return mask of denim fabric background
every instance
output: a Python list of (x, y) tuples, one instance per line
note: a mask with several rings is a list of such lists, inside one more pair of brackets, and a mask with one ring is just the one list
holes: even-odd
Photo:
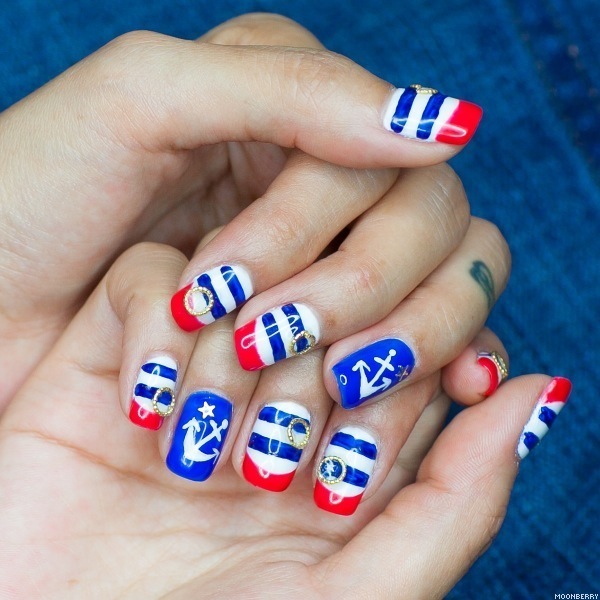
[(403, 85), (419, 82), (481, 104), (486, 114), (473, 144), (453, 162), (467, 188), (474, 214), (495, 220), (512, 246), (514, 264), (512, 280), (490, 321), (510, 350), (512, 373), (545, 372), (569, 376), (575, 384), (572, 399), (550, 435), (522, 466), (504, 527), (491, 548), (452, 592), (449, 598), (554, 598), (555, 593), (600, 593), (600, 522), (599, 405), (598, 346), (600, 219), (600, 108), (600, 6), (597, 0), (408, 0), (392, 3), (340, 0), (253, 1), (247, 0), (61, 0), (11, 0), (3, 3), (0, 19), (0, 108), (5, 108), (121, 32), (142, 28), (190, 38), (236, 14), (258, 10), (284, 13), (310, 28), (329, 48), (349, 56), (390, 82)]

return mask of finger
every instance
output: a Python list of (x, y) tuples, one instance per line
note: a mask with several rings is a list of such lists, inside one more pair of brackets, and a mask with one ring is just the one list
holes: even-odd
[[(510, 381), (484, 402), (467, 409), (455, 418), (439, 437), (420, 468), (416, 483), (401, 490), (381, 515), (374, 520), (342, 550), (313, 568), (315, 577), (326, 573), (324, 593), (338, 589), (341, 584), (363, 597), (375, 592), (382, 597), (396, 597), (401, 589), (407, 597), (442, 598), (490, 543), (501, 525), (517, 471), (516, 453), (522, 456), (521, 448), (534, 422), (538, 432), (546, 431), (566, 401), (570, 392), (570, 383), (564, 378), (550, 379), (544, 376), (528, 376)], [(436, 578), (430, 577), (431, 565), (436, 565)], [(385, 545), (373, 542), (386, 539)], [(547, 420), (551, 411), (555, 417)]]
[(489, 328), (483, 328), (456, 359), (442, 369), (442, 386), (447, 394), (455, 401), (461, 405), (470, 406), (493, 394), (499, 386), (507, 379), (509, 371), (509, 358), (506, 349), (499, 338)]
[(255, 298), (240, 311), (236, 324), (235, 341), (241, 364), (248, 369), (259, 369), (278, 361), (307, 351), (319, 344), (326, 346), (382, 319), (442, 261), (459, 244), (469, 224), (468, 204), (459, 180), (447, 166), (435, 166), (427, 169), (404, 172), (384, 198), (358, 221), (338, 251), (306, 269), (301, 273)]
[(324, 365), (325, 384), (331, 396), (345, 408), (354, 408), (364, 403), (385, 397), (400, 385), (405, 385), (436, 371), (456, 358), (481, 329), (494, 302), (505, 286), (510, 268), (510, 254), (504, 239), (495, 226), (484, 220), (473, 218), (466, 236), (457, 250), (385, 318), (372, 327), (342, 340), (329, 349)]

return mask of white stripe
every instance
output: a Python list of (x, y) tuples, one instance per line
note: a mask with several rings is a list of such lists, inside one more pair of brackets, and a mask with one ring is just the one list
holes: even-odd
[(274, 361), (273, 353), (266, 332), (264, 325), (261, 318), (255, 320), (255, 332), (254, 343), (259, 356), (264, 365), (272, 365)]
[(417, 93), (414, 99), (405, 125), (402, 130), (401, 135), (412, 138), (417, 138), (417, 131), (418, 127), (421, 122), (423, 113), (428, 102), (431, 97), (429, 94), (421, 94)]
[(150, 387), (161, 388), (166, 387), (174, 390), (175, 384), (171, 379), (166, 378), (159, 375), (147, 373), (143, 371), (141, 371), (135, 384), (144, 384)]
[(290, 348), (293, 338), (294, 337), (287, 317), (281, 308), (276, 308), (270, 312), (274, 316), (278, 330), (282, 340), (285, 351), (286, 357), (291, 357)]
[(296, 470), (298, 466), (296, 462), (270, 455), (265, 454), (251, 448), (246, 449), (248, 455), (256, 465), (258, 468), (275, 475), (287, 474)]
[(317, 344), (320, 338), (320, 326), (317, 318), (313, 312), (306, 306), (302, 304), (294, 304), (302, 320), (305, 330), (310, 333), (315, 337)]
[(153, 400), (138, 396), (134, 396), (134, 398), (135, 402), (145, 409), (150, 412), (154, 412), (152, 401)]
[(228, 314), (237, 308), (236, 302), (223, 275), (220, 270), (222, 267), (218, 267), (207, 272), (211, 279), (211, 282), (220, 302), (223, 306)]
[(287, 436), (287, 427), (265, 421), (257, 420), (255, 423), (252, 431), (267, 438), (275, 440), (277, 442), (284, 442), (289, 444), (289, 440)]
[(271, 403), (265, 405), (265, 407), (271, 407), (276, 409), (287, 413), (296, 417), (302, 418), (310, 422), (310, 414), (308, 410), (303, 406), (299, 404), (289, 401), (283, 401), (279, 402), (275, 402)]
[(441, 129), (448, 121), (458, 107), (460, 101), (456, 98), (446, 97), (440, 108), (439, 114), (434, 123), (428, 141), (435, 141), (438, 134)]
[(398, 88), (393, 94), (390, 99), (386, 109), (384, 113), (383, 120), (383, 124), (385, 128), (389, 131), (393, 131), (391, 125), (392, 119), (395, 113), (399, 100), (401, 96), (404, 92), (406, 88)]
[(232, 266), (231, 268), (233, 269), (241, 285), (245, 295), (246, 300), (250, 298), (254, 292), (250, 276), (247, 270), (240, 266)]

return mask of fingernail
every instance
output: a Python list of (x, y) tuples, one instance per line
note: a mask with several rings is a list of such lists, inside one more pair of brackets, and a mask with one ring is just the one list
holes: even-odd
[(243, 464), (243, 475), (249, 483), (266, 490), (278, 492), (287, 489), (294, 476), (303, 451), (310, 439), (310, 415), (307, 409), (293, 402), (278, 402), (265, 405), (259, 413), (249, 440)]
[(349, 426), (342, 429), (334, 434), (322, 458), (317, 467), (317, 480), (314, 491), (314, 500), (317, 506), (324, 510), (341, 515), (350, 515), (354, 513), (363, 495), (374, 468), (377, 451), (376, 441), (372, 436), (361, 428)]
[(186, 331), (195, 331), (211, 323), (233, 311), (250, 297), (253, 293), (253, 287), (247, 270), (239, 266), (224, 265), (210, 270), (197, 276), (192, 283), (179, 290), (171, 299), (171, 308), (172, 314), (179, 327)]
[(141, 427), (157, 431), (161, 426), (165, 417), (170, 415), (173, 411), (175, 403), (174, 393), (177, 379), (177, 363), (170, 357), (162, 355), (152, 358), (141, 367), (134, 389), (129, 415), (130, 421)]
[(294, 356), (306, 353), (318, 344), (320, 336), (320, 328), (317, 318), (309, 308), (301, 304), (289, 304), (273, 309), (236, 330), (234, 338), (238, 358), (242, 367), (247, 370), (257, 370), (273, 364), (278, 361)]
[(488, 388), (483, 394), (486, 397), (490, 396), (508, 376), (508, 369), (504, 360), (500, 354), (494, 351), (490, 352), (479, 352), (477, 360), (478, 364), (486, 370), (489, 376), (490, 382)]
[(340, 392), (341, 406), (347, 409), (356, 408), (366, 401), (376, 397), (403, 381), (411, 374), (415, 364), (415, 357), (410, 347), (402, 340), (395, 338), (387, 338), (373, 343), (345, 357), (332, 368)]
[(536, 447), (543, 437), (547, 434), (553, 423), (567, 401), (571, 392), (572, 386), (570, 380), (560, 377), (555, 377), (544, 390), (541, 395), (532, 414), (524, 428), (519, 441), (517, 449), (518, 456), (522, 459), (526, 457), (533, 448)]
[(167, 466), (172, 472), (181, 477), (195, 481), (204, 481), (210, 477), (217, 463), (229, 429), (232, 413), (232, 404), (227, 400), (213, 393), (205, 391), (199, 391), (191, 394), (186, 401), (174, 433), (171, 447), (167, 456), (166, 462)]
[(431, 142), (438, 142), (457, 145), (466, 144), (474, 134), (482, 117), (483, 111), (478, 105), (446, 96), (431, 88), (415, 85), (407, 88), (399, 88), (393, 93), (384, 115), (384, 125), (386, 129), (408, 138)]

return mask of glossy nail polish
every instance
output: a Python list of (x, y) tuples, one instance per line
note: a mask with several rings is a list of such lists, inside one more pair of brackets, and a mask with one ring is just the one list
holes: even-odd
[(258, 370), (281, 360), (294, 356), (306, 353), (318, 344), (320, 336), (320, 329), (318, 321), (313, 312), (306, 306), (302, 304), (289, 304), (273, 309), (254, 320), (244, 325), (235, 332), (235, 345), (239, 361), (242, 367), (247, 370)]
[(521, 460), (526, 457), (529, 453), (541, 440), (548, 432), (560, 412), (566, 403), (571, 392), (572, 386), (571, 382), (567, 378), (557, 377), (552, 380), (542, 393), (530, 418), (524, 428), (519, 441), (517, 449), (517, 453)]
[(246, 480), (252, 484), (263, 489), (278, 492), (287, 489), (294, 476), (303, 451), (310, 439), (310, 415), (306, 408), (293, 402), (278, 402), (265, 405), (259, 413), (249, 440), (243, 464), (243, 473)]
[(408, 138), (429, 142), (438, 142), (457, 145), (466, 144), (474, 134), (480, 122), (483, 112), (478, 105), (446, 96), (431, 88), (416, 85), (406, 88), (400, 88), (395, 91), (391, 98), (384, 115), (384, 125), (386, 129)]
[(195, 331), (209, 324), (233, 311), (248, 299), (254, 292), (249, 274), (243, 267), (224, 265), (210, 270), (197, 276), (192, 283), (179, 290), (171, 299), (171, 308), (172, 314), (179, 327), (186, 331)]
[(415, 357), (410, 347), (402, 340), (395, 338), (387, 338), (372, 343), (345, 357), (332, 368), (340, 393), (342, 407), (348, 409), (356, 408), (366, 401), (376, 397), (403, 381), (411, 374), (415, 364)]
[(486, 352), (479, 352), (477, 360), (478, 364), (486, 370), (489, 376), (490, 383), (483, 395), (486, 397), (490, 396), (508, 376), (508, 369), (504, 360), (500, 354), (494, 351), (490, 353)]
[(213, 393), (205, 391), (198, 391), (191, 394), (186, 401), (174, 432), (171, 446), (166, 461), (167, 467), (174, 473), (184, 478), (196, 481), (204, 481), (210, 477), (220, 456), (231, 423), (232, 411), (232, 405), (228, 400)]
[(165, 417), (170, 415), (173, 411), (175, 403), (174, 395), (177, 377), (177, 364), (172, 358), (164, 355), (154, 357), (142, 365), (134, 389), (129, 415), (130, 420), (135, 424), (141, 427), (154, 430), (158, 430), (161, 426)]
[(348, 516), (355, 512), (360, 502), (373, 471), (377, 454), (377, 447), (375, 439), (368, 433), (359, 427), (349, 426), (343, 428), (334, 434), (324, 454), (317, 467), (317, 480), (314, 491), (314, 501), (318, 507), (329, 512)]

